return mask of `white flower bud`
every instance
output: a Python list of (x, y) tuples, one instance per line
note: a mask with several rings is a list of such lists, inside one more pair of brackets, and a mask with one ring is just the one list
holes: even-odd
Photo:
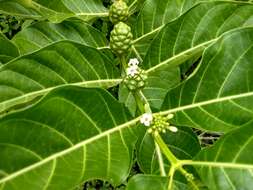
[(168, 128), (171, 132), (175, 132), (174, 133), (178, 131), (177, 127), (171, 126)]

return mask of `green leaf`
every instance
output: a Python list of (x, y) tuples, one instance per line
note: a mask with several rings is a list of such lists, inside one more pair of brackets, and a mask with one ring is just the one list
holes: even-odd
[(147, 72), (154, 72), (158, 69), (169, 69), (170, 67), (174, 67), (183, 63), (191, 58), (200, 57), (207, 46), (214, 42), (224, 33), (228, 31), (239, 27), (252, 26), (253, 24), (252, 14), (253, 10), (253, 4), (248, 3), (230, 2), (223, 2), (204, 2), (195, 6), (176, 20), (166, 25), (159, 33), (152, 42), (142, 65), (147, 69)]
[(18, 47), (21, 53), (22, 54), (26, 54), (42, 48), (58, 41), (68, 40), (80, 43), (89, 46), (97, 48), (107, 46), (107, 41), (105, 36), (99, 31), (93, 27), (84, 22), (80, 21), (65, 21), (59, 24), (55, 24), (48, 22), (39, 22), (31, 25), (25, 28), (15, 36), (12, 40)]
[(253, 162), (252, 158), (253, 140), (253, 130), (252, 123), (247, 124), (247, 125), (232, 131), (224, 136), (213, 146), (205, 149), (201, 151), (191, 164), (196, 166), (198, 173), (202, 180), (204, 184), (208, 186), (211, 190), (233, 190), (240, 189), (251, 190), (253, 183)]
[(252, 81), (253, 71), (252, 67), (253, 41), (253, 27), (239, 29), (228, 33), (227, 33), (205, 51), (200, 66), (195, 74), (181, 85), (169, 92), (163, 106), (163, 110), (169, 110), (162, 113), (165, 114), (175, 112), (175, 118), (174, 123), (178, 125), (189, 126), (211, 131), (227, 132), (253, 120), (253, 107), (251, 102), (253, 97)]
[(0, 32), (0, 62), (4, 63), (7, 62), (16, 57), (19, 56), (19, 51), (17, 47)]
[[(168, 177), (164, 177), (152, 175), (136, 175), (130, 179), (128, 184), (126, 190), (168, 190)], [(180, 182), (174, 180), (174, 183), (173, 190), (186, 190), (187, 188), (188, 187), (184, 184)]]
[(157, 33), (164, 27), (166, 23), (168, 23), (182, 14), (188, 9), (192, 6), (193, 6), (196, 0), (176, 0), (178, 1), (172, 0), (146, 0), (138, 16), (134, 26), (133, 31), (135, 39), (134, 43), (134, 47), (139, 56), (143, 58), (145, 55), (150, 43)]
[(121, 81), (118, 69), (114, 65), (112, 60), (107, 55), (111, 55), (110, 51), (105, 51), (102, 53), (96, 49), (73, 42), (67, 41), (60, 41), (47, 46), (33, 53), (26, 55), (20, 57), (0, 67), (0, 112), (22, 103), (25, 103), (39, 96), (44, 95), (54, 88), (68, 84), (87, 87), (110, 87), (116, 85)]
[(0, 171), (7, 175), (0, 180), (0, 186), (2, 190), (15, 190), (19, 189), (34, 190), (53, 190), (72, 189), (78, 185), (90, 179), (99, 179), (106, 180), (115, 185), (122, 183), (127, 177), (131, 168), (133, 151), (136, 140), (134, 129), (129, 127), (139, 121), (139, 118), (129, 121), (131, 118), (124, 106), (116, 101), (109, 93), (101, 89), (88, 89), (68, 86), (53, 91), (37, 104), (28, 109), (8, 115), (0, 120), (0, 157), (1, 155)]
[[(184, 127), (178, 127), (178, 131), (177, 133), (167, 132), (168, 133), (162, 135), (162, 137), (164, 141), (168, 146), (175, 156), (180, 159), (192, 159), (200, 150), (200, 145), (198, 139), (196, 135), (190, 128)], [(160, 173), (159, 166), (156, 149), (155, 147), (154, 140), (150, 134), (143, 130), (143, 135), (138, 138), (142, 141), (138, 143), (137, 154), (137, 160), (142, 171), (147, 174), (154, 174), (159, 175)], [(167, 159), (163, 156), (164, 160), (163, 163), (165, 167), (165, 171), (169, 173), (170, 164)]]
[(89, 20), (93, 18), (100, 17), (108, 16), (108, 11), (103, 5), (101, 0), (71, 0), (73, 1), (65, 0), (42, 0), (38, 1), (32, 0), (0, 0), (0, 13), (2, 13), (28, 18), (39, 20), (44, 19), (42, 20), (48, 19), (53, 22), (60, 22), (68, 18), (75, 17), (85, 20)]

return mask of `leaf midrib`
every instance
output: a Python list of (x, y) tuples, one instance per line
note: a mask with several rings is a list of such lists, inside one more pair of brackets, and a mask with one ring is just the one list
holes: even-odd
[(226, 101), (233, 100), (241, 98), (245, 98), (251, 96), (253, 96), (253, 92), (249, 92), (245, 93), (242, 93), (238, 95), (232, 95), (219, 98), (209, 99), (211, 100), (199, 102), (192, 104), (179, 107), (157, 113), (155, 115), (161, 114), (162, 115), (167, 115), (169, 114), (194, 108), (208, 105), (216, 103), (218, 103)]
[(219, 167), (227, 168), (244, 169), (253, 169), (253, 163), (252, 165), (248, 164), (237, 163), (227, 162), (220, 162), (204, 161), (197, 161), (187, 160), (183, 160), (179, 162), (183, 165), (190, 165), (203, 166), (212, 167), (216, 167), (221, 168)]
[[(210, 40), (193, 47), (188, 49), (187, 50), (180, 53), (168, 59), (167, 59), (160, 63), (154, 66), (147, 70), (145, 71), (148, 73), (154, 72), (158, 69), (159, 69), (163, 66), (167, 65), (172, 62), (183, 56), (195, 51), (196, 50), (203, 47), (204, 48), (214, 42), (218, 40), (220, 38), (216, 38), (211, 40)], [(173, 67), (175, 67), (183, 63), (179, 62), (175, 62), (175, 63), (168, 66)]]
[[(23, 99), (28, 99), (29, 102), (32, 99), (30, 98), (35, 98), (39, 96), (47, 94), (49, 92), (54, 89), (65, 86), (69, 86), (70, 85), (84, 87), (88, 86), (88, 87), (96, 84), (100, 85), (105, 84), (106, 87), (108, 83), (112, 84), (113, 83), (118, 84), (123, 80), (121, 79), (105, 79), (103, 80), (98, 80), (88, 81), (73, 83), (64, 84), (52, 87), (51, 87), (44, 89), (27, 93), (21, 96), (16, 97), (11, 99), (5, 100), (7, 101), (0, 102), (0, 113), (6, 109), (5, 105), (12, 102), (19, 101)], [(25, 103), (26, 101), (22, 102)], [(109, 86), (111, 86), (110, 84)], [(7, 108), (8, 110), (8, 107)]]
[(114, 133), (122, 130), (135, 124), (139, 121), (140, 117), (138, 117), (130, 121), (115, 127), (102, 133), (92, 137), (91, 138), (81, 142), (65, 150), (52, 155), (48, 157), (43, 160), (25, 168), (18, 171), (0, 180), (0, 184), (2, 184), (16, 177), (32, 170), (44, 164), (67, 154), (74, 151), (79, 148), (83, 147), (101, 138), (105, 137)]
[(21, 58), (26, 57), (26, 56), (35, 54), (41, 51), (50, 47), (51, 46), (58, 45), (56, 44), (60, 43), (58, 44), (66, 42), (69, 43), (71, 43), (77, 45), (83, 46), (94, 50), (99, 50), (104, 48), (106, 47), (93, 47), (79, 42), (67, 39), (62, 39), (57, 41), (47, 44), (49, 45), (47, 45), (42, 47), (36, 50), (19, 56), (13, 59), (7, 63), (2, 65), (0, 65), (0, 72), (1, 70), (1, 69), (5, 67), (9, 64), (15, 61), (20, 59)]

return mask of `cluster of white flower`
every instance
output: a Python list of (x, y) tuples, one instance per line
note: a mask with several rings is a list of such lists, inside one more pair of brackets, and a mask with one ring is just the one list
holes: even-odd
[(131, 58), (128, 64), (128, 68), (126, 70), (127, 75), (131, 77), (133, 77), (137, 74), (139, 73), (139, 66), (138, 68), (139, 62), (137, 58), (133, 58), (132, 60)]
[(152, 133), (156, 135), (160, 133), (160, 132), (165, 133), (167, 129), (174, 133), (178, 131), (177, 127), (173, 126), (170, 126), (169, 120), (173, 118), (173, 114), (170, 114), (166, 117), (160, 116), (162, 115), (156, 115), (153, 119), (153, 117), (152, 113), (145, 113), (141, 116), (140, 121), (141, 123), (146, 126), (152, 126), (148, 129), (148, 133)]

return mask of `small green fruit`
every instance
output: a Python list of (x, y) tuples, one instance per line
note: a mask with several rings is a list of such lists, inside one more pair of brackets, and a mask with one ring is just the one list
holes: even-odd
[(111, 22), (115, 24), (122, 21), (123, 22), (124, 22), (128, 19), (129, 11), (127, 4), (122, 0), (116, 0), (111, 6), (109, 12), (109, 18)]
[(124, 80), (124, 83), (126, 86), (130, 91), (134, 91), (142, 89), (145, 87), (147, 82), (146, 83), (147, 75), (144, 71), (140, 69), (139, 74), (136, 74), (136, 75), (132, 77), (133, 76), (126, 76)]
[(114, 26), (114, 28), (111, 33), (110, 38), (110, 47), (116, 54), (121, 55), (127, 53), (130, 48), (132, 44), (133, 36), (131, 32), (131, 28), (126, 24), (122, 22), (120, 22)]

